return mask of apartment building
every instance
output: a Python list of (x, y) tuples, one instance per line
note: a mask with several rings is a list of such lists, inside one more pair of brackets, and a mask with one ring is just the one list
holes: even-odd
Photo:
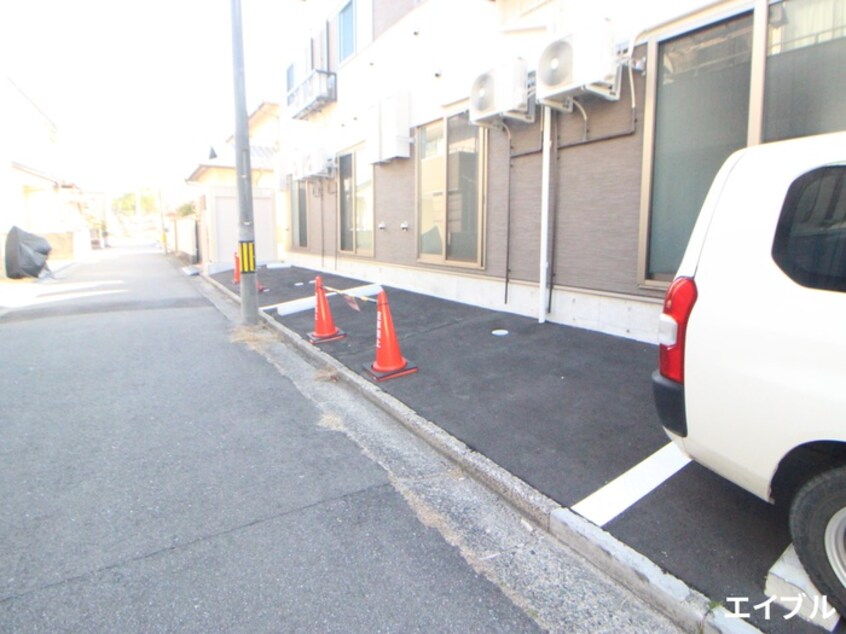
[(289, 262), (473, 304), (654, 342), (663, 292), (673, 276), (711, 179), (728, 154), (745, 146), (846, 128), (846, 0), (724, 0), (719, 2), (629, 3), (541, 0), (307, 0), (313, 20), (298, 55), (286, 69), (280, 129), (284, 184), (279, 207), (284, 257)]

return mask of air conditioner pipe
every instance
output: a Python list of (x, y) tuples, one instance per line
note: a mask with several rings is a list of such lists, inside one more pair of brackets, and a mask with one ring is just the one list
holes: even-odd
[[(508, 173), (509, 181), (506, 187), (508, 195), (506, 215), (507, 219), (505, 297), (507, 303), (510, 274), (510, 180), (511, 160), (543, 152), (542, 167), (541, 236), (539, 270), (539, 282), (538, 319), (539, 323), (545, 323), (547, 312), (551, 311), (554, 279), (555, 275), (552, 267), (555, 256), (555, 232), (557, 228), (557, 214), (551, 215), (551, 194), (554, 183), (551, 165), (552, 157), (552, 108), (544, 104), (540, 134), (540, 147), (516, 153), (512, 152), (510, 130), (503, 124), (505, 130), (509, 137), (509, 158)], [(585, 132), (581, 140), (558, 145), (556, 134), (555, 157), (559, 150), (630, 136), (636, 132), (637, 111), (633, 72), (633, 53), (636, 37), (629, 45), (629, 52), (626, 61), (630, 92), (631, 116), (630, 124), (627, 129), (588, 139), (587, 114), (579, 104), (579, 109), (585, 122)], [(550, 231), (549, 222), (552, 215), (553, 225), (552, 249), (550, 250)]]
[(582, 140), (565, 143), (557, 146), (558, 150), (624, 137), (633, 135), (636, 131), (637, 117), (637, 108), (632, 67), (633, 63), (630, 58), (627, 62), (630, 94), (630, 110), (631, 114), (629, 127), (625, 130), (606, 134), (591, 138), (583, 138)]
[[(583, 117), (585, 125), (583, 140), (562, 144), (556, 144), (556, 151), (552, 158), (557, 159), (557, 154), (560, 150), (572, 147), (634, 135), (636, 131), (637, 116), (631, 55), (633, 45), (627, 60), (631, 109), (631, 120), (629, 128), (623, 131), (608, 134), (593, 138), (587, 138), (588, 133), (587, 114), (579, 103), (574, 100), (574, 105), (577, 106)], [(546, 310), (551, 313), (555, 274), (556, 241), (558, 214), (552, 213), (552, 234), (549, 277), (547, 287), (548, 296)], [(557, 192), (558, 169), (557, 164), (552, 172), (549, 183), (550, 191)], [(557, 129), (555, 135), (557, 142)]]
[(542, 125), (538, 125), (538, 138), (537, 147), (519, 152), (511, 154), (511, 160), (515, 159), (534, 155), (542, 152), (543, 148), (543, 130)]
[[(624, 130), (610, 133), (587, 139), (564, 143), (557, 146), (558, 150), (616, 139), (633, 135), (636, 131), (636, 112), (632, 108), (631, 115), (631, 124)], [(541, 142), (541, 147), (526, 150), (516, 153), (511, 156), (512, 160), (542, 153), (543, 150)]]
[[(596, 142), (614, 139), (633, 135), (636, 131), (636, 102), (631, 57), (631, 53), (627, 62), (630, 93), (631, 113), (631, 119), (629, 128), (623, 131), (608, 134), (593, 138), (588, 138), (589, 131), (587, 114), (581, 105), (574, 99), (574, 104), (582, 114), (585, 126), (583, 139), (579, 141), (556, 145), (556, 153), (553, 157), (557, 158), (557, 152), (564, 149)], [(555, 274), (556, 241), (558, 214), (554, 213), (552, 217), (552, 244), (548, 290), (547, 311), (551, 313)], [(556, 166), (551, 178), (550, 187), (557, 193), (557, 184), (558, 170)]]
[[(631, 115), (630, 124), (627, 129), (606, 134), (590, 138), (587, 137), (587, 128), (581, 140), (561, 144), (557, 146), (558, 150), (610, 140), (633, 135), (636, 131), (636, 121), (637, 123), (636, 110), (637, 107), (634, 87), (633, 70), (634, 63), (630, 56), (624, 62), (627, 66), (630, 91)], [(512, 159), (520, 158), (537, 154), (543, 152), (542, 141), (543, 130), (541, 126), (540, 134), (541, 138), (539, 143), (539, 147), (523, 151), (512, 155)], [(587, 126), (587, 116), (580, 104), (574, 101), (579, 108)]]
[(508, 138), (508, 157), (506, 169), (506, 179), (505, 183), (506, 197), (506, 235), (505, 258), (504, 304), (508, 305), (508, 295), (510, 276), (510, 250), (511, 228), (511, 193), (510, 189), (512, 152), (512, 133), (503, 120), (502, 127)]
[(588, 117), (586, 112), (583, 106), (574, 98), (572, 100), (573, 105), (580, 113), (583, 119), (584, 127), (582, 141), (588, 141), (589, 130)]
[[(613, 132), (595, 137), (565, 143), (557, 145), (558, 150), (611, 140), (624, 137), (631, 136), (636, 132), (636, 111), (633, 106), (631, 113), (630, 125), (624, 130)], [(538, 154), (543, 152), (542, 143), (541, 141), (541, 147), (534, 148), (516, 153), (511, 156), (512, 159), (521, 158)]]
[(318, 187), (318, 191), (320, 199), (320, 231), (321, 253), (321, 270), (325, 270), (325, 240), (324, 227), (325, 221), (324, 217), (323, 196), (322, 182)]

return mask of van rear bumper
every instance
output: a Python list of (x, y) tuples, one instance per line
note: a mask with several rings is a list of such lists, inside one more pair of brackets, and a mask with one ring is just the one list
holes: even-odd
[(687, 437), (687, 427), (685, 407), (684, 385), (666, 378), (656, 370), (652, 375), (653, 397), (660, 421), (663, 427), (681, 437)]

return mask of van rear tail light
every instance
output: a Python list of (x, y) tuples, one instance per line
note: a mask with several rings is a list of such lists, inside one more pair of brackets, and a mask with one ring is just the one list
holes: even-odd
[(684, 383), (684, 366), (685, 344), (687, 324), (698, 295), (696, 285), (692, 278), (681, 277), (674, 280), (666, 293), (663, 310), (659, 323), (659, 371), (664, 377), (679, 383)]

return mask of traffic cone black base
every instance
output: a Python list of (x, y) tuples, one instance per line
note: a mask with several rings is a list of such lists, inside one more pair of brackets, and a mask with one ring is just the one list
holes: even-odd
[(345, 332), (339, 329), (333, 334), (326, 336), (319, 336), (314, 332), (308, 333), (308, 337), (309, 341), (313, 344), (317, 344), (340, 340), (345, 338), (347, 336)]
[(403, 368), (386, 372), (380, 372), (373, 369), (372, 365), (365, 364), (364, 367), (370, 377), (377, 382), (385, 381), (414, 373), (418, 371), (418, 367), (409, 363)]

